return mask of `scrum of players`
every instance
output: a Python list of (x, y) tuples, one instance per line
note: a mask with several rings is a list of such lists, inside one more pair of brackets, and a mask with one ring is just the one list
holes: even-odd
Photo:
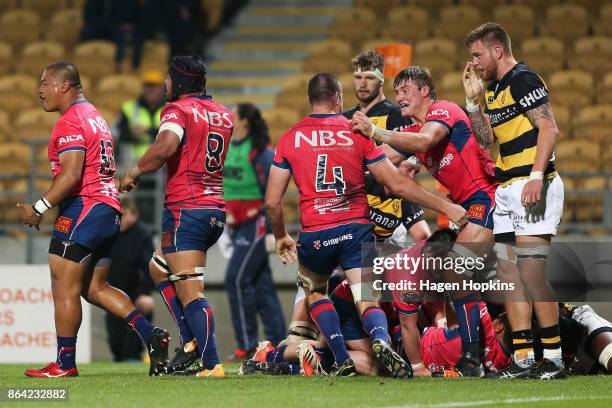
[[(449, 290), (443, 298), (422, 297), (394, 290), (391, 301), (383, 302), (364, 278), (381, 243), (409, 233), (417, 243), (399, 252), (410, 257), (435, 256), (473, 258), (484, 255), (481, 244), (494, 249), (498, 267), (517, 271), (525, 262), (542, 262), (542, 245), (532, 249), (496, 239), (496, 199), (505, 181), (500, 184), (499, 169), (489, 158), (483, 139), (495, 133), (496, 123), (490, 122), (491, 105), (482, 112), (478, 104), (484, 90), (474, 69), (489, 75), (488, 80), (501, 79), (500, 72), (521, 71), (494, 27), (468, 44), (474, 59), (466, 65), (464, 82), (468, 114), (456, 104), (436, 98), (434, 81), (426, 68), (411, 65), (393, 79), (397, 105), (383, 95), (384, 61), (376, 51), (366, 49), (352, 60), (358, 105), (343, 112), (343, 90), (334, 75), (319, 72), (309, 80), (307, 94), (313, 112), (286, 131), (277, 144), (267, 183), (264, 209), (276, 243), (276, 253), (283, 264), (297, 264), (297, 290), (288, 337), (278, 344), (262, 341), (253, 356), (240, 366), (240, 374), (330, 376), (381, 375), (407, 379), (418, 376), (555, 379), (571, 374), (590, 374), (612, 370), (612, 324), (596, 314), (590, 306), (546, 305), (550, 317), (545, 325), (536, 319), (518, 330), (509, 323), (517, 317), (514, 305), (493, 315), (488, 309), (502, 310), (501, 305), (487, 305), (479, 293), (468, 290)], [(78, 376), (74, 358), (80, 315), (80, 296), (126, 320), (147, 346), (151, 363), (149, 375), (176, 375), (218, 378), (226, 376), (214, 340), (215, 320), (204, 290), (206, 252), (218, 239), (224, 228), (223, 167), (234, 123), (230, 112), (206, 94), (206, 67), (200, 57), (174, 57), (169, 65), (166, 87), (170, 103), (163, 109), (158, 137), (139, 161), (131, 166), (115, 186), (112, 136), (102, 118), (83, 95), (77, 69), (71, 64), (49, 66), (41, 79), (40, 94), (44, 109), (62, 113), (49, 147), (55, 177), (50, 190), (32, 205), (20, 204), (26, 225), (37, 227), (47, 209), (61, 205), (49, 250), (52, 275), (60, 283), (53, 288), (55, 306), (64, 305), (63, 319), (55, 320), (58, 336), (58, 359), (41, 370), (27, 370), (25, 375), (42, 378)], [(156, 171), (165, 165), (167, 181), (161, 244), (150, 261), (150, 272), (176, 324), (181, 342), (172, 360), (168, 362), (169, 332), (153, 326), (125, 297), (104, 282), (108, 271), (108, 247), (118, 226), (117, 196), (135, 189), (142, 175)], [(300, 232), (296, 244), (284, 224), (282, 201), (292, 177), (299, 190)], [(527, 183), (520, 199), (527, 211), (540, 200), (541, 183), (559, 176), (548, 170), (513, 174)], [(427, 190), (414, 180), (422, 164), (450, 192), (447, 200)], [(440, 229), (432, 233), (423, 218), (423, 206), (447, 216), (457, 230)], [(421, 268), (414, 276), (431, 276), (449, 283), (458, 277), (454, 270)], [(528, 109), (516, 120), (529, 120), (543, 135), (548, 127)], [(384, 273), (401, 280), (401, 272), (390, 268)], [(549, 109), (547, 96), (540, 102)]]

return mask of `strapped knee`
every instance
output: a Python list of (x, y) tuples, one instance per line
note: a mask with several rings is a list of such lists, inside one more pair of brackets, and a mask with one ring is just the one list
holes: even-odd
[(517, 263), (516, 247), (510, 244), (506, 243), (496, 242), (494, 245), (493, 249), (496, 255), (497, 259), (515, 264)]
[(300, 342), (306, 340), (317, 340), (319, 333), (317, 327), (313, 323), (305, 321), (295, 321), (291, 323), (288, 331), (287, 342), (292, 343)]
[(538, 260), (545, 260), (548, 258), (549, 250), (549, 245), (540, 245), (539, 246), (529, 247), (516, 247), (515, 250), (518, 260), (527, 260), (531, 259)]
[(174, 274), (171, 273), (169, 276), (170, 281), (175, 282), (181, 280), (195, 280), (204, 281), (205, 267), (192, 267), (194, 268), (189, 268)]
[(164, 257), (156, 252), (154, 252), (151, 259), (151, 263), (160, 271), (165, 274), (171, 274), (171, 272), (166, 261)]

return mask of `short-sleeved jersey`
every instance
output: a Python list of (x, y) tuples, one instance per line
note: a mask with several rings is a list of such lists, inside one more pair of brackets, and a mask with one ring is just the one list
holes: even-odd
[(107, 124), (102, 116), (94, 106), (85, 99), (75, 101), (57, 121), (51, 135), (48, 148), (48, 156), (51, 166), (52, 174), (54, 179), (61, 171), (60, 156), (64, 153), (72, 151), (79, 151), (85, 154), (84, 165), (80, 181), (70, 193), (69, 196), (79, 196), (91, 202), (102, 202), (120, 211), (120, 207), (117, 190), (114, 179), (115, 171), (114, 148), (113, 138)]
[(207, 95), (200, 95), (177, 100), (166, 105), (161, 114), (161, 126), (167, 123), (175, 124), (183, 128), (184, 133), (177, 151), (167, 162), (167, 182), (165, 202), (166, 206), (177, 205), (202, 208), (224, 208), (223, 189), (223, 167), (234, 125), (234, 121), (230, 111)]
[[(508, 183), (515, 179), (528, 177), (535, 159), (538, 136), (538, 129), (532, 125), (526, 113), (531, 110), (549, 102), (549, 93), (543, 81), (530, 67), (523, 63), (517, 63), (502, 79), (491, 81), (488, 85), (485, 94), (486, 107), (484, 112), (488, 114), (491, 126), (496, 138), (500, 144), (500, 149), (495, 170), (496, 178), (503, 183)], [(546, 169), (544, 174), (551, 175), (555, 173), (554, 154)]]
[[(416, 153), (419, 159), (436, 179), (449, 190), (451, 198), (454, 202), (460, 204), (477, 192), (483, 191), (493, 196), (497, 185), (494, 175), (494, 164), (490, 159), (487, 151), (481, 148), (472, 132), (470, 120), (459, 106), (446, 100), (435, 101), (430, 107), (424, 122), (435, 122), (447, 129), (448, 135), (445, 139), (424, 153)], [(422, 125), (414, 124), (405, 129), (405, 131), (418, 133)]]
[(303, 119), (283, 134), (277, 144), (273, 165), (280, 168), (290, 170), (299, 192), (300, 204), (300, 220), (303, 231), (313, 231), (349, 223), (369, 223), (369, 209), (365, 192), (364, 171), (366, 166), (376, 163), (386, 158), (381, 147), (377, 147), (373, 141), (358, 133), (353, 133), (351, 122), (340, 114), (313, 114)]

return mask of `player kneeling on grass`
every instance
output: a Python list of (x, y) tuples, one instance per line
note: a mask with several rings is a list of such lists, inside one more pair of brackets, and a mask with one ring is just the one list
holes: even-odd
[(23, 223), (38, 228), (44, 213), (57, 204), (59, 209), (49, 247), (49, 256), (57, 338), (57, 360), (44, 368), (26, 370), (25, 376), (43, 378), (71, 377), (79, 375), (75, 363), (77, 335), (82, 319), (81, 297), (126, 321), (139, 335), (147, 347), (150, 359), (150, 376), (159, 374), (167, 362), (168, 332), (153, 326), (125, 293), (109, 285), (106, 280), (110, 272), (110, 254), (113, 242), (119, 231), (121, 210), (114, 178), (115, 169), (113, 136), (102, 116), (93, 105), (84, 98), (78, 70), (72, 63), (59, 62), (50, 65), (43, 71), (40, 82), (39, 95), (45, 112), (60, 112), (61, 116), (54, 127), (48, 147), (53, 175), (52, 186), (34, 205), (17, 204), (23, 211)]
[[(167, 181), (165, 205), (162, 223), (161, 250), (164, 258), (158, 264), (166, 263), (171, 273), (164, 278), (154, 278), (179, 328), (183, 348), (195, 338), (204, 369), (174, 371), (178, 375), (195, 375), (199, 377), (224, 377), (225, 373), (218, 356), (214, 333), (214, 317), (210, 306), (204, 295), (204, 274), (207, 250), (216, 242), (223, 232), (225, 217), (223, 191), (223, 166), (234, 124), (230, 111), (206, 94), (206, 66), (199, 56), (177, 56), (171, 60), (166, 81), (166, 91), (171, 102), (165, 106), (161, 114), (161, 123), (158, 136), (143, 156), (121, 179), (120, 191), (127, 192), (136, 186), (141, 175), (155, 171), (167, 163)], [(181, 331), (180, 321), (187, 323)]]

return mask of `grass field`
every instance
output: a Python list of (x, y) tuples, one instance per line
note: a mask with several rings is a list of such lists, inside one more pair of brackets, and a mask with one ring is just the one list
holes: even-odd
[[(612, 377), (574, 377), (564, 381), (545, 382), (530, 380), (500, 381), (469, 379), (452, 379), (422, 378), (406, 381), (375, 377), (337, 378), (319, 378), (252, 376), (243, 377), (236, 374), (237, 365), (226, 367), (230, 374), (224, 379), (208, 379), (165, 377), (150, 378), (145, 374), (147, 369), (143, 364), (131, 364), (94, 363), (80, 365), (80, 378), (49, 380), (28, 379), (22, 375), (26, 365), (0, 365), (0, 388), (12, 387), (27, 388), (52, 388), (67, 387), (69, 396), (68, 405), (90, 408), (95, 407), (203, 407), (298, 407), (302, 408), (319, 407), (412, 407), (416, 408), (488, 406), (589, 407), (612, 407)], [(64, 406), (64, 403), (44, 404), (27, 402), (24, 406)], [(17, 406), (21, 404), (0, 402), (0, 406)]]

